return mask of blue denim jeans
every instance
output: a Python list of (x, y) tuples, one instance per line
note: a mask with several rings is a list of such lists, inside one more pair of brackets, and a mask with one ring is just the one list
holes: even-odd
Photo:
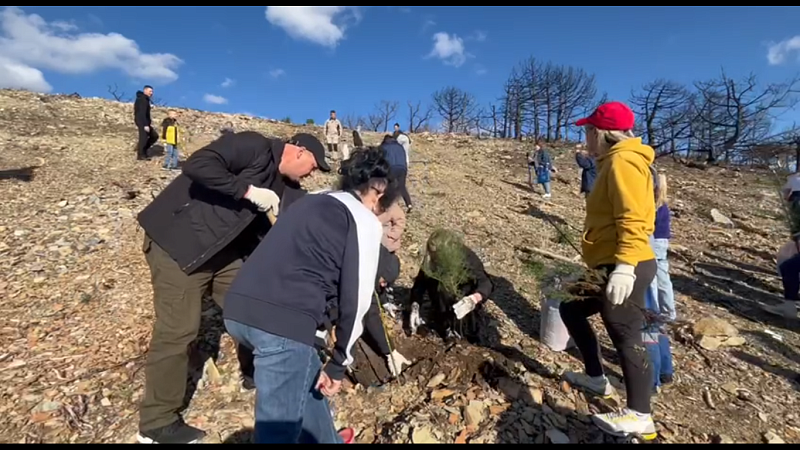
[(657, 262), (657, 273), (651, 285), (651, 291), (657, 304), (657, 311), (666, 321), (673, 322), (677, 319), (675, 300), (673, 287), (669, 273), (668, 251), (669, 247), (669, 239), (654, 239), (651, 235), (650, 242), (651, 246), (655, 254)]
[(779, 267), (779, 272), (782, 278), (782, 282), (784, 289), (784, 299), (789, 300), (800, 301), (800, 254), (799, 254), (782, 263)]
[(169, 169), (173, 169), (178, 167), (179, 159), (179, 152), (177, 146), (170, 144), (165, 144), (165, 157), (163, 167)]
[[(646, 323), (643, 335), (643, 339), (649, 358), (650, 363), (653, 367), (653, 387), (659, 387), (661, 384), (661, 376), (670, 376), (674, 375), (674, 369), (673, 360), (671, 352), (671, 344), (667, 335), (662, 332), (661, 328), (662, 324), (657, 321)], [(658, 313), (658, 305), (651, 289), (647, 292), (646, 306), (648, 310)]]
[(335, 428), (329, 403), (315, 388), (322, 366), (319, 353), (312, 347), (253, 328), (231, 320), (225, 320), (226, 329), (237, 342), (254, 350), (256, 395), (255, 410), (255, 443), (260, 444), (330, 444), (343, 443)]

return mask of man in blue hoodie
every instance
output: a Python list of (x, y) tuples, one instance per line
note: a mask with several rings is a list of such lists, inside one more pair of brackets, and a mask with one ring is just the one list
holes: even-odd
[(408, 168), (405, 148), (391, 135), (386, 134), (380, 147), (384, 151), (386, 158), (390, 165), (393, 177), (397, 180), (399, 192), (405, 202), (407, 209), (407, 213), (411, 212), (413, 207), (411, 198), (406, 185), (408, 173)]

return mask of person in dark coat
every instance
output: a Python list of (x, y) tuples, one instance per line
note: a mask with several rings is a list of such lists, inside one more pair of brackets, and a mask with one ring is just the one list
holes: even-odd
[(411, 198), (407, 188), (407, 181), (408, 171), (406, 151), (400, 143), (390, 135), (385, 135), (382, 143), (380, 147), (386, 153), (386, 157), (390, 164), (393, 176), (396, 178), (401, 195), (406, 205), (407, 213), (410, 213), (413, 207)]
[[(145, 391), (140, 409), (139, 441), (143, 443), (191, 443), (202, 439), (204, 432), (185, 424), (180, 415), (186, 390), (186, 376), (189, 360), (188, 348), (197, 335), (200, 326), (203, 296), (208, 292), (221, 307), (225, 295), (244, 262), (271, 228), (266, 212), (278, 215), (290, 205), (287, 195), (297, 199), (300, 181), (316, 170), (329, 171), (322, 143), (310, 134), (298, 134), (287, 142), (268, 138), (256, 132), (247, 131), (223, 136), (192, 154), (185, 162), (182, 173), (163, 190), (137, 217), (145, 233), (143, 250), (151, 272), (156, 317), (145, 369)], [(252, 385), (252, 355), (240, 347), (240, 360), (247, 384)]]
[(151, 122), (151, 100), (153, 93), (153, 88), (147, 84), (142, 91), (137, 92), (134, 104), (134, 121), (138, 130), (137, 157), (138, 160), (148, 160), (147, 150), (158, 141), (158, 134), (153, 128)]
[(431, 328), (444, 339), (461, 338), (459, 337), (477, 338), (479, 332), (473, 311), (484, 303), (492, 294), (493, 284), (480, 259), (470, 248), (465, 245), (459, 235), (450, 230), (438, 229), (431, 234), (426, 245), (426, 252), (421, 269), (415, 279), (411, 292), (410, 301), (412, 306), (409, 322), (413, 334), (421, 322), (418, 316), (419, 306), (426, 293), (432, 305)]
[(578, 147), (575, 157), (577, 165), (582, 169), (581, 176), (581, 193), (588, 197), (593, 187), (596, 176), (596, 164), (594, 158), (587, 153), (582, 147)]

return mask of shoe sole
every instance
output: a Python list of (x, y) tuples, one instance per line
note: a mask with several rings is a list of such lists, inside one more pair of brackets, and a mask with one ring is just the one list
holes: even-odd
[(591, 421), (603, 432), (611, 436), (630, 440), (635, 439), (640, 439), (646, 442), (648, 442), (656, 440), (658, 436), (658, 432), (641, 434), (637, 433), (630, 433), (618, 432), (610, 430), (604, 427), (604, 422), (597, 421), (593, 416)]
[[(140, 434), (138, 435), (137, 436), (137, 442), (140, 444), (159, 444), (152, 439), (150, 439)], [(186, 443), (189, 444), (197, 444), (203, 439), (199, 439)]]

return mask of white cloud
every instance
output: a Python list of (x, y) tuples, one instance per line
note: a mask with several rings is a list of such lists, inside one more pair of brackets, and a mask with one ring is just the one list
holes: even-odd
[(479, 64), (478, 63), (475, 67), (475, 71), (476, 75), (480, 76), (484, 75), (489, 72), (488, 71), (485, 67)]
[(152, 83), (158, 82), (165, 83), (176, 80), (178, 76), (175, 70), (184, 62), (175, 55), (166, 53), (142, 53), (136, 42), (117, 33), (79, 33), (77, 26), (68, 22), (58, 21), (49, 23), (37, 14), (28, 14), (16, 7), (6, 7), (0, 14), (0, 87), (18, 86), (36, 90), (51, 89), (44, 79), (41, 70), (50, 70), (58, 73), (76, 75), (111, 69), (118, 70), (136, 79)]
[(437, 23), (431, 19), (426, 19), (423, 23), (420, 33), (425, 33), (426, 31), (432, 27), (436, 26)]
[(359, 8), (344, 6), (268, 6), (265, 13), (266, 19), (273, 25), (281, 28), (291, 37), (298, 40), (304, 40), (333, 49), (344, 39), (347, 28), (361, 21), (361, 14)]
[(488, 36), (486, 32), (481, 30), (476, 30), (470, 37), (469, 39), (472, 40), (479, 42), (485, 42)]
[(799, 35), (777, 43), (770, 43), (767, 54), (767, 58), (770, 65), (779, 65), (785, 63), (793, 55), (796, 59), (800, 54), (800, 35)]
[(280, 69), (274, 69), (269, 72), (269, 75), (274, 78), (278, 78), (282, 76), (285, 76), (286, 74), (285, 70), (278, 68)]
[(0, 56), (0, 87), (5, 88), (30, 90), (38, 92), (50, 92), (52, 87), (45, 79), (43, 73), (39, 70)]
[(442, 60), (444, 64), (459, 67), (465, 63), (468, 57), (472, 57), (466, 51), (463, 39), (454, 34), (451, 35), (444, 32), (438, 32), (433, 35), (434, 46), (428, 56), (429, 58), (433, 57)]
[(203, 99), (206, 103), (218, 105), (226, 104), (228, 103), (228, 99), (224, 98), (224, 97), (211, 94), (204, 94)]
[(226, 77), (222, 83), (221, 82), (221, 87), (223, 88), (227, 88), (231, 87), (235, 85), (235, 80), (231, 79)]

